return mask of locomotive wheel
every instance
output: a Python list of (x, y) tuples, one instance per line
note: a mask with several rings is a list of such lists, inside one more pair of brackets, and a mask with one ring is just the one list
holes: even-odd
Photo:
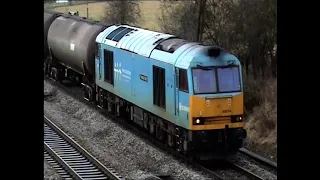
[(156, 127), (156, 136), (159, 140), (163, 140), (163, 133), (162, 129), (158, 124)]
[(149, 129), (148, 127), (150, 134), (154, 135), (155, 131), (154, 121), (154, 117), (152, 116), (150, 116), (150, 120), (148, 124), (149, 124)]
[(117, 117), (120, 117), (121, 113), (122, 106), (121, 108), (120, 103), (121, 102), (117, 102), (115, 105), (115, 113)]
[(189, 153), (187, 147), (188, 149), (188, 142), (186, 138), (183, 140), (183, 154), (188, 155), (186, 156), (190, 156), (190, 151)]
[(175, 137), (176, 132), (175, 129), (175, 125), (174, 125), (170, 123), (168, 123), (167, 126), (167, 142), (168, 146), (173, 147), (175, 146), (176, 136)]
[(149, 118), (146, 112), (144, 112), (143, 115), (144, 116), (143, 119), (144, 122), (143, 127), (146, 129), (148, 129), (148, 120)]
[(114, 115), (115, 115), (115, 110), (114, 112), (115, 108), (115, 105), (111, 102), (108, 101), (107, 105), (108, 103), (108, 112)]
[(56, 81), (58, 81), (58, 72), (56, 68), (52, 67), (51, 66), (50, 77)]
[(174, 145), (174, 139), (173, 135), (172, 135), (168, 133), (167, 136), (168, 145), (171, 147), (175, 146)]
[(108, 112), (114, 115), (115, 115), (115, 102), (114, 98), (115, 99), (113, 95), (110, 93), (108, 93), (107, 98), (107, 106)]
[(164, 133), (162, 128), (162, 126), (163, 128), (162, 123), (160, 119), (157, 120), (156, 129), (156, 136), (161, 142), (164, 138)]

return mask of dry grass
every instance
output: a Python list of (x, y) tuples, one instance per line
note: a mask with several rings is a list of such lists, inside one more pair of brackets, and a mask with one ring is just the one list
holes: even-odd
[[(49, 2), (45, 2), (44, 4), (44, 8), (52, 9), (53, 8), (62, 7), (69, 6), (70, 4), (70, 3), (61, 3)], [(75, 1), (71, 2), (71, 5), (71, 6), (83, 4), (87, 4), (87, 2), (85, 1)], [(88, 3), (93, 3), (92, 1), (88, 1)]]
[(158, 18), (159, 17), (161, 13), (160, 8), (160, 1), (142, 1), (140, 4), (141, 16), (142, 18), (140, 22), (139, 21), (139, 26), (150, 29), (151, 30), (158, 30), (160, 29), (158, 21), (159, 21)]
[[(152, 30), (158, 30), (160, 29), (158, 25), (158, 17), (160, 14), (160, 1), (141, 1), (139, 5), (140, 7), (141, 13), (141, 17), (142, 17), (139, 21), (138, 26)], [(100, 2), (98, 3), (91, 3), (88, 5), (89, 17), (90, 18), (96, 20), (101, 20), (104, 15), (104, 11), (107, 4), (106, 2)], [(59, 7), (53, 8), (53, 10), (64, 13), (68, 13), (68, 11), (79, 11), (79, 16), (81, 16), (86, 17), (87, 13), (87, 5), (85, 4), (80, 4), (82, 5), (78, 5)]]
[[(98, 3), (92, 3), (88, 4), (89, 19), (90, 18), (95, 20), (99, 20), (103, 17), (104, 13), (104, 10), (106, 6), (106, 3), (104, 2), (100, 2)], [(53, 10), (64, 13), (68, 13), (70, 11), (79, 11), (79, 16), (84, 17), (88, 16), (87, 15), (87, 4), (79, 4), (81, 5), (77, 5), (60, 7), (53, 8)]]
[[(277, 159), (277, 79), (270, 78), (265, 80), (259, 79), (254, 80), (251, 75), (250, 77), (244, 76), (245, 96), (245, 100), (247, 120), (245, 126), (248, 132), (248, 147), (257, 150), (257, 151), (267, 153), (275, 159)], [(252, 108), (249, 106), (253, 106)]]

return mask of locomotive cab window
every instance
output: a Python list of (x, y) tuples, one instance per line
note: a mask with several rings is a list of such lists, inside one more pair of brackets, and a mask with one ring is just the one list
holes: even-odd
[(204, 94), (219, 93), (240, 92), (241, 90), (240, 72), (238, 66), (228, 66), (224, 67), (202, 68), (196, 68), (192, 69), (194, 92), (196, 94)]
[(161, 68), (162, 67), (153, 66), (153, 101), (154, 105), (155, 105), (164, 109), (166, 109), (166, 102), (165, 93), (166, 95), (165, 88), (165, 69)]
[(113, 68), (114, 70), (113, 66), (114, 62), (112, 61), (114, 61), (113, 56), (114, 56), (112, 51), (104, 50), (104, 78), (105, 82), (107, 82), (113, 85), (114, 84), (113, 79), (113, 73), (114, 75)]
[(183, 69), (179, 69), (179, 77), (178, 84), (177, 84), (180, 91), (183, 91), (188, 93), (189, 92), (188, 85), (187, 70)]

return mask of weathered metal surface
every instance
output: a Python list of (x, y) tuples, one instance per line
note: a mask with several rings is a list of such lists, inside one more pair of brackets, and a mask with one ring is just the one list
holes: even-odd
[(98, 34), (106, 28), (104, 26), (93, 21), (85, 20), (80, 18), (64, 16), (60, 16), (53, 21), (48, 32), (48, 45), (51, 49), (53, 57), (57, 59), (58, 61), (71, 68), (79, 73), (84, 73), (83, 69), (82, 62), (84, 63), (86, 69), (88, 70), (89, 74), (94, 75), (94, 68), (95, 44), (95, 40)]
[(48, 54), (48, 50), (47, 37), (50, 26), (54, 20), (58, 17), (60, 13), (51, 12), (47, 11), (49, 12), (44, 12), (44, 56), (45, 58)]

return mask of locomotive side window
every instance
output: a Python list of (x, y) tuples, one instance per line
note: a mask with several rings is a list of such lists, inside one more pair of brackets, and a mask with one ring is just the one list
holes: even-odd
[(179, 69), (179, 90), (182, 91), (189, 93), (187, 92), (189, 92), (188, 87), (187, 70), (183, 69)]
[(165, 89), (165, 69), (155, 66), (153, 66), (153, 101), (154, 105), (158, 106), (165, 109), (166, 108)]
[(113, 79), (113, 73), (114, 75), (113, 68), (114, 70), (113, 66), (114, 62), (113, 56), (113, 52), (112, 51), (104, 50), (104, 78), (105, 82), (107, 82), (113, 85), (114, 84)]

